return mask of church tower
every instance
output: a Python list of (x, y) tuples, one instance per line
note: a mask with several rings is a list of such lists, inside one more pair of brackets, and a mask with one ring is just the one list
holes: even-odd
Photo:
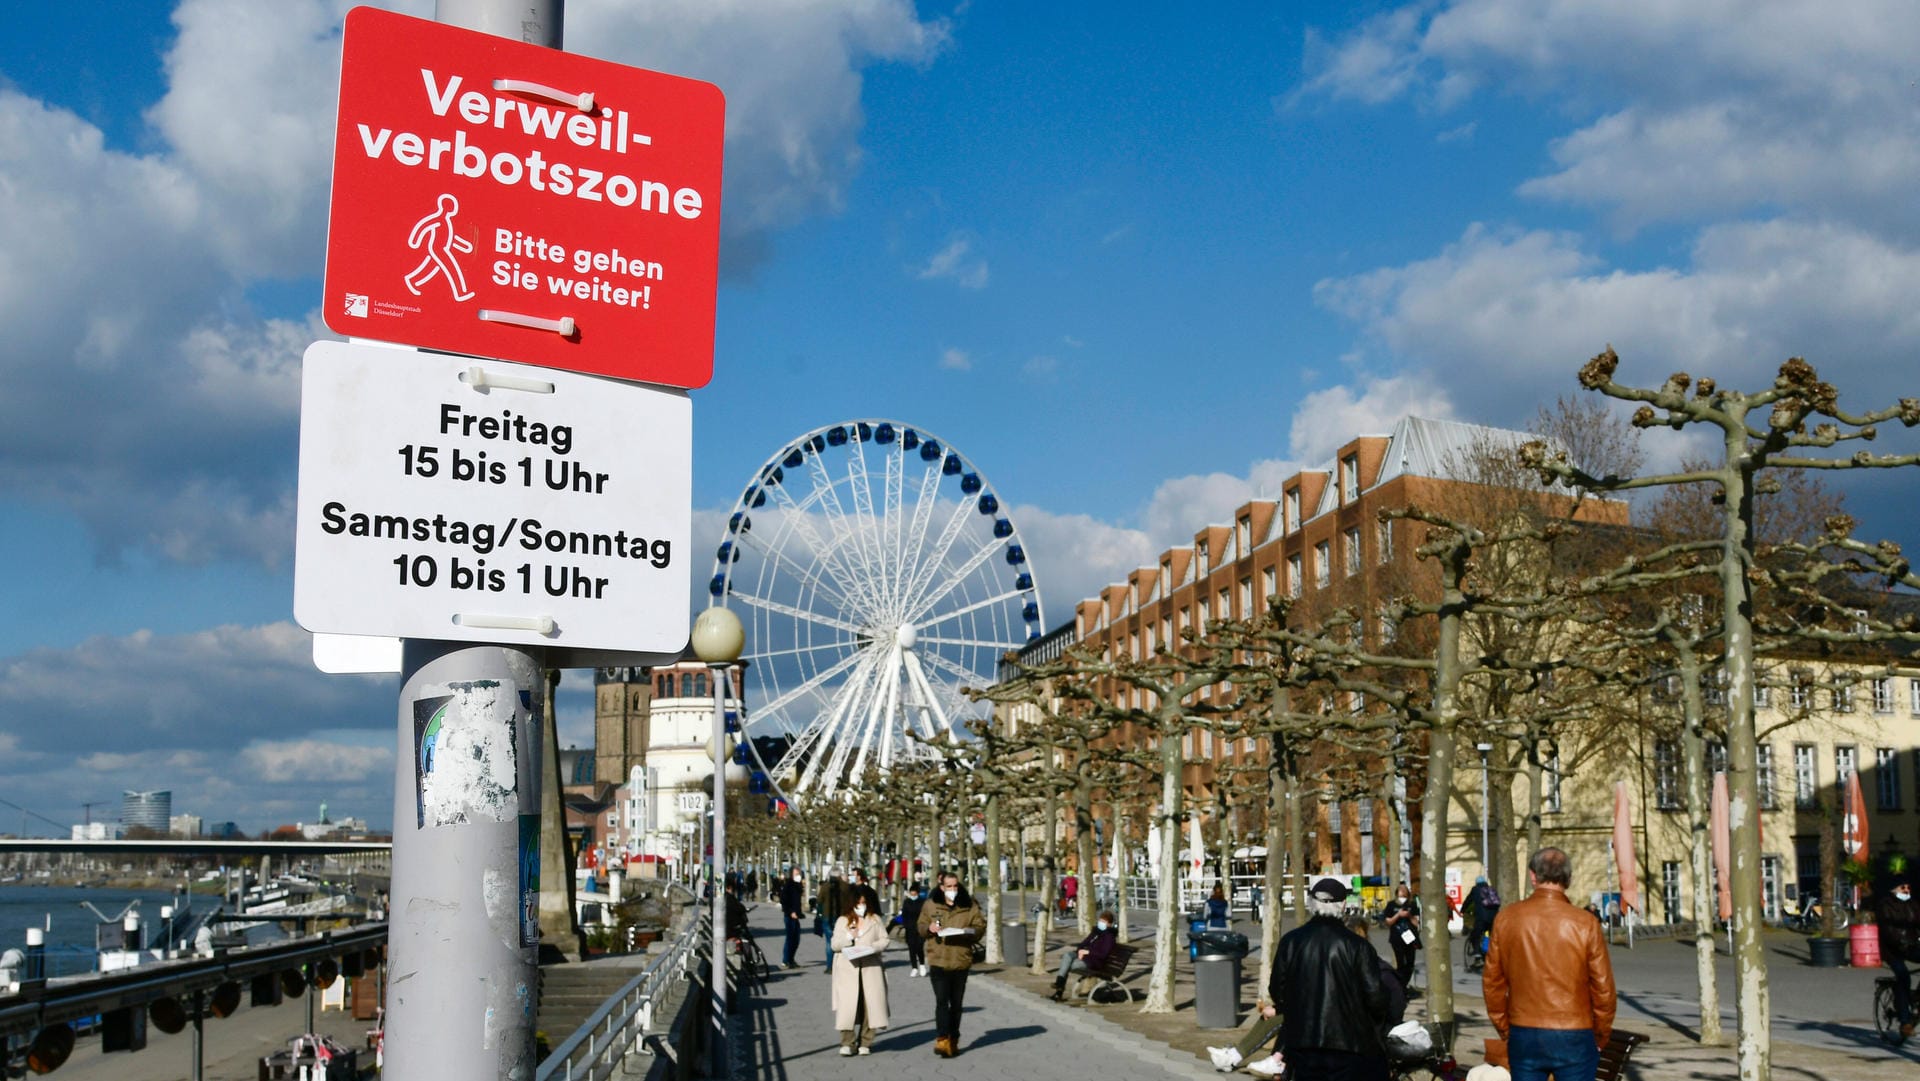
[(646, 765), (647, 731), (652, 693), (648, 669), (641, 667), (596, 668), (595, 677), (595, 712), (594, 779), (616, 787), (627, 783), (632, 767)]

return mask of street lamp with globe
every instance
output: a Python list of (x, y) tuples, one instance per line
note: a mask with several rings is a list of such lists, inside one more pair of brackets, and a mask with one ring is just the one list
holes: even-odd
[(710, 930), (711, 966), (711, 1077), (727, 1077), (727, 988), (725, 935), (726, 802), (725, 795), (729, 750), (725, 718), (725, 688), (727, 672), (736, 665), (744, 647), (744, 632), (739, 618), (727, 608), (709, 607), (696, 618), (691, 633), (691, 646), (697, 658), (709, 667), (714, 700), (710, 749), (713, 765), (712, 784), (713, 802), (711, 835), (712, 861)]

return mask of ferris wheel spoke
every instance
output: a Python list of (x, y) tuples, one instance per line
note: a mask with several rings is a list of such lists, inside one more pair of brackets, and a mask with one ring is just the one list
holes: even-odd
[(1019, 648), (1023, 643), (1008, 641), (997, 641), (977, 639), (951, 638), (942, 636), (921, 635), (918, 639), (918, 643), (963, 647), (980, 648), (1007, 651)]
[[(937, 739), (941, 733), (950, 733), (950, 721), (931, 688), (920, 663), (919, 655), (912, 652), (905, 654), (905, 668), (911, 682), (922, 697), (922, 726), (928, 739)], [(938, 722), (937, 727), (929, 723), (925, 717), (929, 712)]]
[(856, 625), (830, 616), (748, 593), (733, 593), (735, 597), (743, 603), (763, 610), (793, 617), (817, 625), (842, 630), (855, 635), (863, 634), (863, 629)]
[(960, 664), (936, 652), (929, 651), (917, 655), (929, 665), (945, 672), (957, 681), (955, 694), (956, 699), (967, 686), (980, 686), (984, 680), (990, 679), (972, 671)]
[(849, 606), (859, 603), (871, 611), (873, 598), (870, 587), (859, 578), (850, 576), (835, 555), (835, 547), (826, 541), (814, 524), (812, 507), (824, 497), (818, 489), (808, 495), (805, 501), (796, 501), (786, 484), (773, 487), (777, 498), (789, 511), (782, 527), (803, 535), (808, 546), (815, 555), (821, 571), (834, 578)]
[(895, 723), (898, 713), (899, 696), (902, 665), (898, 663), (889, 666), (883, 716), (885, 720), (881, 751), (880, 767), (884, 770), (889, 769), (893, 766), (895, 731), (899, 726)]
[(886, 710), (888, 685), (895, 681), (900, 667), (901, 648), (896, 641), (888, 650), (885, 662), (876, 673), (877, 678), (867, 710), (867, 715), (858, 740), (858, 749), (849, 776), (858, 777), (862, 775), (869, 753), (877, 742), (884, 742), (883, 732), (891, 729), (891, 719)]
[(776, 713), (804, 695), (811, 693), (824, 683), (857, 664), (865, 654), (861, 651), (849, 655), (833, 665), (820, 671), (799, 684), (783, 692), (769, 701), (758, 706), (757, 711), (763, 714)]
[(837, 486), (822, 454), (809, 455), (807, 466), (819, 495), (818, 504), (824, 524), (831, 536), (832, 545), (827, 557), (840, 560), (857, 581), (866, 582), (871, 578), (865, 566), (865, 552), (860, 546), (857, 520), (850, 520), (840, 500)]
[(983, 565), (1000, 547), (995, 538), (977, 549), (953, 572), (939, 589), (923, 598), (911, 610), (910, 618), (917, 621), (925, 619), (927, 614), (952, 591), (971, 579), (973, 572)]
[[(765, 540), (758, 534), (748, 531), (739, 533), (740, 543), (751, 548), (779, 566), (787, 568), (796, 580), (803, 585), (821, 589), (844, 608), (853, 606), (851, 601), (841, 590), (833, 588), (815, 569), (803, 567), (784, 553), (779, 547)], [(776, 530), (776, 541), (780, 531)]]
[(1024, 591), (1012, 589), (993, 596), (987, 597), (968, 605), (931, 616), (920, 618), (920, 625), (927, 628), (937, 627), (961, 616), (1001, 603), (1019, 598)]
[(831, 792), (845, 757), (846, 740), (834, 738), (846, 727), (857, 702), (862, 698), (877, 663), (871, 650), (861, 653), (861, 663), (853, 675), (842, 686), (824, 720), (815, 722), (819, 729), (819, 736), (813, 741), (814, 753), (799, 786), (803, 791), (812, 787), (824, 763), (826, 791)]
[(856, 538), (865, 564), (866, 577), (875, 583), (874, 592), (883, 599), (889, 595), (885, 574), (887, 564), (879, 520), (875, 515), (872, 490), (865, 452), (866, 444), (856, 439), (847, 462), (847, 480), (856, 520), (860, 527)]
[[(908, 592), (913, 610), (925, 611), (926, 604), (919, 598), (946, 569), (947, 556), (968, 520), (970, 505), (964, 500), (956, 504), (931, 551), (923, 554), (913, 582)], [(946, 590), (963, 579), (967, 571), (962, 571), (948, 576)], [(993, 548), (989, 542), (988, 551)]]
[(886, 453), (884, 457), (886, 522), (882, 526), (882, 543), (886, 542), (886, 529), (891, 526), (892, 534), (891, 557), (888, 562), (892, 572), (886, 583), (887, 595), (897, 604), (899, 600), (899, 582), (905, 567), (904, 548), (905, 522), (904, 487), (904, 456), (898, 453)]
[(925, 552), (927, 536), (938, 495), (939, 471), (935, 468), (924, 472), (919, 493), (914, 506), (913, 523), (903, 536), (898, 555), (899, 575), (898, 582), (902, 583), (898, 599), (904, 602), (912, 593), (911, 581), (917, 578), (921, 561), (916, 554)]

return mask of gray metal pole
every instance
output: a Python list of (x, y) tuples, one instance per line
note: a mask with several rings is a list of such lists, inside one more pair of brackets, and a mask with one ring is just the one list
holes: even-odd
[[(537, 1065), (533, 1031), (537, 998), (539, 824), (542, 670), (534, 655), (514, 648), (408, 640), (403, 652), (389, 913), (389, 983), (385, 1051), (389, 1076), (530, 1080)], [(562, 46), (564, 0), (436, 0), (437, 21), (557, 49)]]
[(712, 722), (713, 800), (712, 852), (713, 866), (711, 909), (712, 932), (710, 1077), (728, 1077), (727, 996), (728, 992), (725, 925), (726, 793), (727, 737), (724, 714), (725, 686), (728, 665), (714, 664), (709, 667), (714, 699)]
[(539, 698), (543, 672), (533, 656), (513, 648), (409, 640), (405, 645), (400, 699), (389, 936), (386, 1072), (389, 1077), (456, 1077), (487, 1081), (530, 1081), (537, 1063), (533, 1037), (538, 981)]

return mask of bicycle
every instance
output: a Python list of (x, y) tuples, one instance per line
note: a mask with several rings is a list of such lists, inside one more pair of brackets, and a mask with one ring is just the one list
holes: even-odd
[(738, 961), (743, 980), (752, 990), (764, 992), (771, 973), (771, 966), (764, 953), (752, 937), (743, 937), (730, 940)]
[(1888, 975), (1876, 977), (1873, 1001), (1873, 1015), (1877, 1032), (1882, 1039), (1891, 1044), (1898, 1045), (1906, 1039), (1900, 1032), (1901, 1022), (1895, 1005), (1894, 986), (1895, 976)]

